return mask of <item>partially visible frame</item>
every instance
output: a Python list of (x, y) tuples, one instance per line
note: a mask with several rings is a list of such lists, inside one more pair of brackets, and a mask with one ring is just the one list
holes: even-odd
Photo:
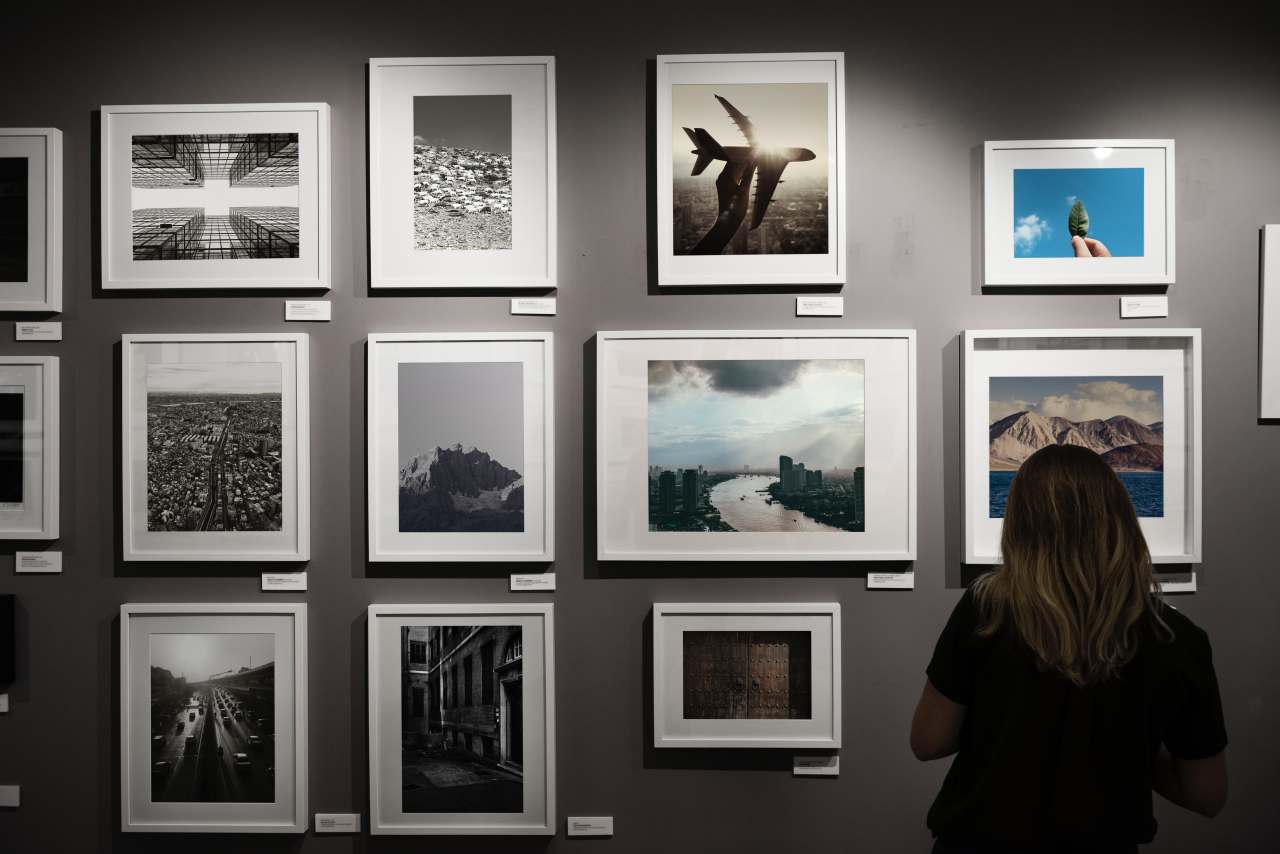
[[(11, 211), (0, 212), (0, 267), (0, 311), (62, 311), (63, 247), (63, 140), (61, 131), (54, 128), (0, 128), (0, 187), (11, 185), (0, 196), (6, 204), (16, 203)], [(27, 203), (23, 206), (16, 202), (24, 197)], [(26, 238), (13, 236), (20, 231)]]
[(326, 103), (257, 103), (253, 104), (105, 106), (101, 108), (101, 162), (102, 286), (104, 290), (329, 289), (331, 281), (330, 112)]
[[(1109, 328), (1105, 329), (1034, 329), (966, 330), (963, 336), (963, 412), (962, 425), (965, 563), (998, 564), (1003, 513), (995, 515), (993, 469), (994, 444), (1004, 432), (1021, 430), (1015, 423), (1003, 423), (1018, 413), (1010, 411), (1001, 420), (1001, 433), (993, 436), (994, 418), (991, 393), (993, 379), (1009, 384), (1046, 382), (1048, 377), (1077, 389), (1069, 395), (1049, 388), (1053, 407), (1088, 414), (1068, 421), (1104, 420), (1123, 416), (1134, 400), (1160, 408), (1161, 422), (1145, 425), (1159, 433), (1160, 487), (1159, 515), (1138, 513), (1154, 562), (1177, 572), (1178, 566), (1200, 563), (1202, 543), (1202, 453), (1201, 330), (1178, 328)], [(1136, 432), (1111, 449), (1096, 448), (1101, 454), (1121, 450), (1119, 460), (1138, 459), (1137, 428), (1121, 423), (1121, 428)], [(1187, 579), (1161, 583), (1170, 593), (1195, 590), (1194, 572)], [(1137, 389), (1130, 380), (1150, 378), (1151, 389)], [(1141, 465), (1118, 463), (1125, 472), (1143, 472)], [(1042, 406), (1022, 409), (1050, 418), (1067, 417), (1039, 412)], [(1160, 389), (1158, 397), (1153, 394), (1157, 381)], [(1038, 403), (1024, 398), (1020, 404)], [(1122, 450), (1134, 444), (1132, 453)]]
[[(125, 561), (304, 561), (310, 558), (309, 337), (306, 333), (206, 333), (202, 334), (127, 334), (122, 336), (122, 556)], [(151, 488), (155, 472), (150, 470), (152, 460), (165, 461), (165, 475), (171, 487), (162, 494)], [(209, 466), (209, 473), (171, 470), (186, 456)], [(184, 422), (164, 425), (157, 415), (171, 411), (192, 416)], [(151, 393), (170, 396), (149, 408)], [(278, 507), (272, 496), (280, 488)], [(270, 398), (279, 395), (278, 409)]]
[(53, 540), (59, 537), (60, 361), (57, 356), (0, 356), (0, 442), (5, 452), (3, 490), (12, 494), (0, 494), (0, 540)]
[(1260, 315), (1259, 417), (1265, 419), (1280, 419), (1280, 225), (1270, 224), (1261, 228)]
[[(1172, 284), (1175, 280), (1176, 233), (1175, 198), (1175, 142), (1171, 139), (1081, 139), (1057, 140), (989, 141), (984, 144), (984, 285), (990, 287), (1025, 286), (1124, 285)], [(1072, 236), (1082, 228), (1089, 257), (1076, 257)], [(1076, 203), (1081, 205), (1085, 217), (1072, 219)], [(1108, 257), (1101, 257), (1096, 241), (1101, 240)]]
[[(311, 823), (308, 811), (308, 708), (307, 607), (305, 603), (199, 604), (122, 604), (120, 610), (120, 743), (121, 829), (126, 832), (175, 833), (304, 833)], [(180, 732), (166, 731), (155, 735), (152, 730), (157, 708), (152, 686), (157, 649), (173, 647), (165, 641), (186, 634), (194, 645), (224, 645), (230, 636), (247, 636), (261, 642), (269, 637), (273, 661), (237, 666), (218, 674), (189, 673), (192, 698), (178, 716)], [(241, 795), (270, 780), (271, 798), (237, 801), (226, 796), (227, 780), (204, 789), (184, 786), (190, 776), (193, 785), (203, 760), (228, 765), (237, 760), (249, 763), (243, 777), (241, 764), (225, 772)], [(269, 688), (271, 715), (259, 713), (244, 698), (260, 697)], [(178, 797), (154, 798), (157, 782), (183, 790)], [(193, 739), (174, 751), (165, 751), (167, 741), (187, 737)], [(153, 757), (158, 753), (175, 756), (158, 767)], [(222, 649), (217, 658), (219, 663), (235, 658)], [(185, 678), (167, 666), (171, 680)], [(264, 771), (259, 767), (270, 760), (273, 764)], [(258, 733), (256, 745), (248, 736)], [(195, 762), (190, 772), (182, 766)]]
[[(600, 560), (667, 561), (740, 560), (912, 561), (917, 548), (916, 353), (914, 330), (831, 330), (701, 330), (603, 331), (597, 333), (597, 556)], [(825, 389), (810, 394), (811, 413), (828, 426), (800, 436), (777, 436), (780, 443), (731, 464), (688, 454), (666, 466), (655, 459), (649, 429), (653, 414), (647, 371), (656, 362), (687, 365), (736, 361), (803, 362), (798, 371), (820, 368), (826, 363), (856, 363), (864, 379), (851, 386), (842, 382), (840, 399)], [(726, 525), (676, 528), (654, 519), (655, 501), (661, 502), (661, 467), (682, 479), (679, 469), (705, 467), (695, 488), (702, 491), (712, 485), (701, 476), (742, 474), (782, 482), (783, 458), (827, 471), (813, 473), (816, 487), (840, 479), (846, 488), (841, 502), (853, 501), (862, 527), (827, 523), (799, 509), (786, 526), (728, 525), (726, 508), (717, 504)], [(805, 453), (807, 448), (835, 432), (856, 457), (860, 430), (862, 463), (841, 452), (843, 472)], [(741, 502), (758, 495), (771, 508), (795, 506), (770, 494), (763, 480), (742, 482)], [(717, 429), (729, 444), (752, 431), (728, 418)]]
[(840, 605), (836, 603), (654, 603), (653, 646), (654, 747), (662, 748), (750, 748), (835, 749), (841, 747), (841, 660)]
[[(374, 289), (413, 288), (557, 288), (557, 170), (555, 57), (549, 56), (491, 56), (479, 57), (374, 58), (369, 60), (369, 161), (370, 287)], [(464, 152), (446, 164), (416, 162), (418, 138), (423, 143)], [(481, 182), (490, 182), (493, 198), (451, 193), (458, 183), (473, 189)], [(471, 103), (467, 108), (430, 107), (464, 99)], [(474, 170), (477, 155), (498, 161)], [(441, 171), (434, 187), (431, 171), (438, 167)]]
[[(765, 286), (807, 284), (840, 285), (846, 282), (846, 149), (844, 53), (794, 53), (658, 55), (656, 62), (656, 220), (658, 280), (659, 286)], [(809, 161), (825, 168), (825, 188), (819, 195), (808, 186)], [(690, 109), (672, 94), (677, 85), (698, 93)], [(676, 178), (689, 201), (678, 201), (682, 212), (677, 217)], [(725, 224), (735, 219), (740, 223), (727, 235)], [(674, 228), (682, 222), (680, 238)]]
[[(552, 332), (507, 332), (495, 333), (382, 333), (368, 336), (368, 497), (369, 559), (373, 561), (550, 561), (554, 559), (554, 341)], [(436, 465), (442, 472), (457, 464), (507, 475), (503, 480), (482, 484), (476, 496), (435, 488), (427, 495), (408, 497), (399, 477), (410, 463), (432, 467), (418, 473), (418, 483), (431, 478)], [(406, 501), (435, 502), (434, 525), (406, 523), (412, 513)], [(484, 498), (503, 499), (503, 508), (460, 513), (452, 503)], [(411, 405), (420, 413), (410, 421), (422, 438), (415, 444), (401, 432), (410, 420), (401, 415), (402, 404)], [(474, 435), (478, 431), (508, 440), (506, 455)], [(434, 381), (412, 380), (405, 372), (434, 370)], [(434, 414), (450, 423), (435, 431), (428, 422)], [(431, 400), (403, 400), (414, 389)], [(515, 501), (514, 490), (520, 492), (518, 512), (507, 508)], [(509, 483), (513, 472), (520, 480)]]
[[(557, 832), (555, 760), (556, 753), (554, 605), (553, 604), (473, 604), (371, 605), (368, 610), (370, 832), (375, 835), (553, 835)], [(453, 812), (427, 809), (427, 803), (405, 810), (406, 793), (425, 789), (406, 786), (405, 756), (446, 764), (452, 759), (488, 767), (494, 784), (520, 777), (521, 808)], [(441, 726), (439, 733), (417, 733), (406, 717), (419, 712), (417, 723)], [(493, 673), (484, 672), (482, 645), (489, 642)], [(416, 656), (410, 631), (422, 634)], [(485, 680), (496, 681), (492, 697), (486, 696)], [(511, 718), (517, 705), (522, 715), (518, 724)], [(513, 741), (510, 728), (519, 725), (521, 734)], [(508, 752), (518, 742), (520, 754), (512, 758)], [(479, 744), (482, 753), (469, 754)], [(421, 742), (409, 745), (410, 736)]]

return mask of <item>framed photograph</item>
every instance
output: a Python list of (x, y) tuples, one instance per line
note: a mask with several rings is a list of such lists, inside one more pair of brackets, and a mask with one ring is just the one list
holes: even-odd
[(411, 333), (373, 334), (368, 337), (368, 464), (369, 560), (374, 561), (552, 561), (554, 554), (553, 336), (550, 332), (505, 332), (501, 333)]
[(984, 171), (985, 286), (1023, 286), (1172, 284), (1175, 280), (1174, 141), (1170, 139), (1144, 140), (1072, 140), (986, 141)]
[(223, 833), (304, 833), (308, 828), (308, 721), (306, 605), (301, 603), (247, 604), (147, 604), (122, 604), (120, 615), (121, 821), (124, 832)]
[(667, 286), (842, 284), (846, 281), (845, 238), (845, 106), (843, 53), (790, 53), (786, 54), (659, 55), (656, 61), (656, 171), (658, 283)]
[(53, 128), (0, 128), (0, 311), (62, 311), (63, 215), (62, 132)]
[(916, 543), (916, 482), (915, 331), (830, 329), (770, 331), (650, 331), (597, 333), (597, 493), (598, 556), (599, 560), (858, 560), (913, 561)]
[(330, 126), (328, 105), (321, 103), (269, 104), (110, 106), (101, 107), (102, 289), (326, 289), (330, 288)]
[(1260, 368), (1259, 373), (1260, 417), (1264, 419), (1280, 419), (1280, 225), (1265, 225), (1261, 231), (1262, 242), (1260, 284)]
[(368, 612), (371, 833), (378, 835), (553, 835), (558, 831), (555, 808), (555, 705), (553, 605), (549, 604), (437, 605), (371, 605)]
[(309, 474), (308, 335), (299, 333), (134, 334), (122, 336), (123, 558), (128, 561), (304, 561), (309, 559)]
[(0, 540), (55, 540), (59, 535), (59, 359), (55, 356), (0, 356)]
[(1201, 341), (1199, 329), (1116, 329), (970, 330), (964, 333), (964, 391), (963, 442), (966, 563), (998, 564), (1001, 527), (1009, 486), (1023, 460), (1047, 444), (1078, 444), (1096, 451), (1112, 466), (1128, 489), (1155, 564), (1194, 564), (1201, 560), (1202, 443), (1201, 438)]
[(653, 607), (653, 646), (654, 746), (660, 748), (743, 748), (832, 749), (841, 747), (841, 675), (840, 606), (836, 603), (656, 603)]
[(369, 168), (371, 288), (556, 288), (556, 131), (554, 58), (549, 56), (510, 57), (381, 58), (369, 59)]

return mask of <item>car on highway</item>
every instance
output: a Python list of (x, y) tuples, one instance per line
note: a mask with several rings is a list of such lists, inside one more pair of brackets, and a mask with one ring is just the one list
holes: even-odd
[(195, 721), (196, 717), (196, 712), (192, 711), (193, 712), (189, 712), (188, 719), (188, 721)]
[(262, 738), (257, 735), (250, 735), (247, 740), (250, 747), (256, 750), (261, 750), (264, 744)]
[(229, 724), (231, 719), (229, 715), (225, 712), (221, 714), (221, 722), (224, 724)]
[(153, 763), (152, 770), (153, 777), (160, 778), (167, 776), (171, 767), (171, 763), (167, 761), (162, 760)]
[(250, 772), (252, 768), (252, 761), (246, 753), (235, 753), (233, 756), (234, 765), (237, 772), (246, 773)]
[(195, 736), (186, 736), (184, 748), (185, 753), (189, 755), (197, 753), (197, 745)]
[(152, 738), (152, 743), (153, 749), (158, 749), (163, 747), (165, 739), (164, 735), (157, 735)]
[(234, 714), (235, 719), (242, 721), (244, 720), (244, 713), (240, 711), (236, 711)]

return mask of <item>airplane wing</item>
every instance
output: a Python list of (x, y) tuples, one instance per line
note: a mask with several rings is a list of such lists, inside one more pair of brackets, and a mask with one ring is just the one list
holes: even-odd
[(715, 94), (715, 97), (724, 108), (730, 117), (732, 121), (742, 134), (748, 143), (753, 147), (757, 144), (754, 133), (754, 128), (749, 118), (721, 96)]
[(773, 156), (759, 159), (756, 177), (755, 196), (752, 214), (751, 229), (757, 228), (761, 223), (788, 161)]

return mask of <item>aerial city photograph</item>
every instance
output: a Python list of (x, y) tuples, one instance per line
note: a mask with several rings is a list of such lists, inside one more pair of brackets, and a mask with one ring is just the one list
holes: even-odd
[(281, 363), (218, 362), (214, 363), (155, 363), (147, 365), (147, 531), (280, 531), (282, 523), (282, 367)]
[(760, 83), (752, 84), (674, 84), (671, 92), (673, 172), (673, 251), (675, 255), (824, 254), (828, 252), (828, 95), (825, 83)]
[(151, 799), (155, 802), (272, 803), (275, 799), (275, 683), (275, 636), (271, 634), (212, 634), (176, 633), (150, 635)]
[(650, 531), (695, 532), (862, 532), (865, 525), (864, 361), (847, 359), (810, 359), (806, 360), (739, 360), (649, 361), (648, 366), (648, 502)]

